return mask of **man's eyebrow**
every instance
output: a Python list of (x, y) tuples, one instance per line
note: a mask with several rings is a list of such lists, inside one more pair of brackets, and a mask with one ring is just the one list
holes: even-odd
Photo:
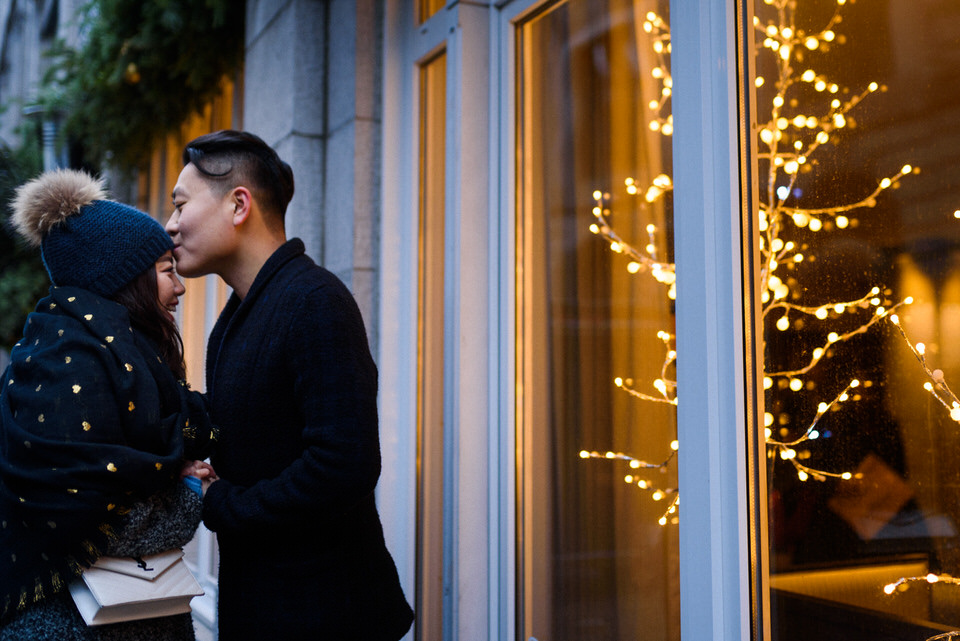
[(182, 190), (181, 188), (177, 187), (175, 187), (172, 192), (172, 196), (171, 194), (172, 199), (176, 199), (178, 195)]

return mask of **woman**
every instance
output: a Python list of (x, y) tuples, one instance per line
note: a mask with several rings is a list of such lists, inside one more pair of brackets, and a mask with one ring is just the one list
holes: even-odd
[(13, 203), (15, 228), (39, 248), (53, 286), (26, 321), (23, 339), (13, 348), (0, 393), (0, 641), (16, 639), (195, 639), (189, 614), (87, 628), (65, 587), (101, 556), (145, 556), (180, 547), (190, 540), (200, 520), (201, 496), (180, 480), (181, 470), (204, 476), (194, 459), (204, 458), (215, 431), (203, 411), (202, 398), (185, 386), (182, 344), (172, 315), (183, 287), (174, 271), (171, 240), (157, 221), (136, 209), (106, 199), (101, 183), (81, 171), (61, 170), (46, 173), (20, 188)]

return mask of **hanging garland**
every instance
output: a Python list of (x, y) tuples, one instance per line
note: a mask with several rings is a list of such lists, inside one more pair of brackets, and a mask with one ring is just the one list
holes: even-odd
[(74, 50), (61, 43), (52, 50), (54, 62), (46, 78), (42, 101), (47, 110), (64, 114), (64, 134), (81, 149), (83, 163), (100, 167), (106, 162), (122, 169), (131, 169), (141, 165), (164, 136), (177, 130), (192, 114), (197, 113), (218, 93), (223, 78), (233, 75), (241, 65), (244, 36), (244, 4), (222, 0), (91, 0), (81, 12), (82, 47)]

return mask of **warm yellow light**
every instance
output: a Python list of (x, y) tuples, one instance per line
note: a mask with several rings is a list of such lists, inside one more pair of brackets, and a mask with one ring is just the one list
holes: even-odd
[(796, 392), (801, 390), (803, 386), (803, 382), (797, 378), (795, 378), (790, 380), (789, 386), (792, 391)]
[(785, 331), (789, 329), (790, 325), (789, 321), (786, 315), (779, 318), (776, 324), (777, 329), (781, 331)]
[(846, 228), (849, 224), (849, 219), (845, 216), (841, 215), (836, 217), (835, 222), (838, 228), (842, 229)]

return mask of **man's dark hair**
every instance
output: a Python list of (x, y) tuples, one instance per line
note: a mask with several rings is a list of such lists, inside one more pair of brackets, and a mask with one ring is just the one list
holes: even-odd
[(222, 130), (198, 137), (188, 143), (184, 149), (182, 159), (184, 166), (192, 163), (222, 195), (237, 186), (244, 186), (251, 190), (263, 210), (282, 225), (287, 207), (294, 194), (294, 178), (292, 168), (279, 157), (277, 153), (259, 137), (251, 133), (233, 130)]

